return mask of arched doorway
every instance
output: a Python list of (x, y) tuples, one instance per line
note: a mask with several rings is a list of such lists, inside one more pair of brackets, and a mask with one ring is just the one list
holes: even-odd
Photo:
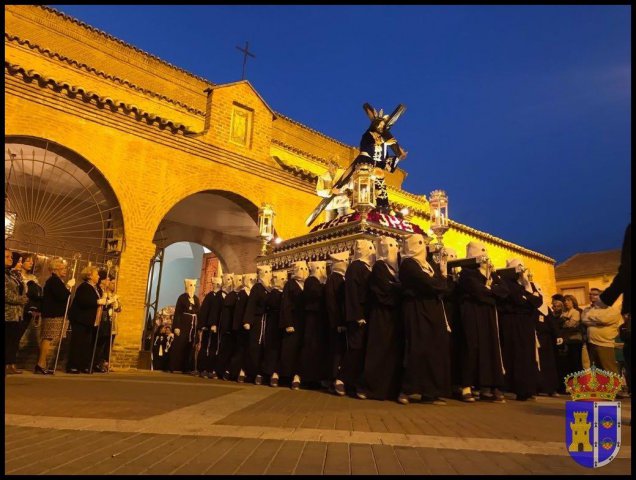
[[(44, 139), (25, 136), (6, 136), (5, 141), (5, 245), (19, 256), (34, 255), (34, 273), (42, 286), (50, 275), (49, 260), (55, 257), (63, 257), (70, 264), (69, 277), (74, 272), (77, 280), (82, 269), (89, 264), (104, 267), (117, 276), (120, 255), (124, 246), (124, 225), (120, 205), (111, 187), (103, 175), (88, 160), (66, 147)], [(37, 353), (37, 329), (31, 326), (22, 338), (18, 361), (22, 364), (32, 364)], [(62, 365), (66, 357), (63, 353), (60, 357)]]
[[(185, 243), (208, 251), (204, 257), (216, 261), (213, 272), (240, 273), (256, 272), (256, 258), (260, 252), (261, 243), (258, 237), (258, 207), (247, 199), (235, 193), (221, 190), (207, 190), (190, 195), (173, 206), (164, 217), (157, 228), (153, 241), (157, 248), (155, 256), (151, 260), (147, 292), (145, 324), (141, 350), (148, 352), (152, 336), (158, 322), (161, 308), (173, 306), (179, 295), (175, 295), (172, 305), (164, 305), (165, 293), (164, 285), (169, 284), (176, 288), (182, 284), (186, 270), (175, 269), (179, 278), (167, 278), (166, 262), (170, 260), (170, 251), (177, 245)], [(197, 294), (202, 297), (209, 289), (206, 282), (204, 268), (200, 271), (188, 270), (199, 280)]]

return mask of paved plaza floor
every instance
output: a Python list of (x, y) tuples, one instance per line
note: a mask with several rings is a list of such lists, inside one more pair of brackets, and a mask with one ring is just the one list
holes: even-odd
[(112, 373), (108, 374), (40, 376), (26, 373), (5, 378), (5, 474), (315, 474), (631, 474), (631, 427), (625, 424), (631, 419), (631, 401), (622, 401), (622, 445), (617, 459), (605, 467), (590, 470), (580, 466), (569, 457), (564, 442), (566, 397), (555, 398), (543, 397), (522, 403), (509, 398), (504, 405), (485, 403), (467, 404), (450, 399), (445, 407), (416, 403), (404, 406), (397, 403), (337, 397), (324, 391), (275, 388), (159, 372)]

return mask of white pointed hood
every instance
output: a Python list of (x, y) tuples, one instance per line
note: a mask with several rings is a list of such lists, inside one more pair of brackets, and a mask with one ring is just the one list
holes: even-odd
[(327, 279), (327, 274), (326, 261), (316, 261), (312, 262), (308, 262), (309, 276), (312, 276), (318, 279), (321, 284), (325, 283)]
[(304, 283), (308, 275), (308, 267), (306, 261), (297, 261), (292, 264), (292, 269), (291, 278), (296, 281), (302, 290), (304, 287)]
[(353, 261), (358, 260), (362, 261), (364, 263), (371, 269), (375, 261), (375, 247), (372, 241), (363, 239), (359, 239), (355, 241), (353, 251)]
[(427, 253), (427, 246), (424, 237), (420, 234), (414, 234), (407, 237), (404, 242), (402, 249), (402, 261), (407, 258), (411, 258), (415, 260), (428, 275), (432, 276), (434, 275), (434, 271), (430, 264), (426, 261)]
[(288, 279), (288, 274), (287, 270), (280, 270), (272, 272), (272, 289), (282, 291)]
[(349, 259), (350, 255), (348, 251), (330, 254), (330, 258), (332, 262), (331, 271), (338, 273), (344, 276), (347, 268), (349, 264)]
[(261, 266), (257, 266), (257, 281), (263, 285), (268, 291), (271, 289), (272, 283), (272, 269), (270, 265), (263, 265)]
[(377, 257), (376, 261), (380, 260), (388, 265), (394, 276), (396, 276), (398, 271), (398, 256), (400, 248), (396, 239), (388, 236), (383, 236), (379, 238), (377, 245)]
[(488, 253), (486, 248), (484, 244), (474, 241), (472, 241), (467, 244), (466, 249), (466, 258), (472, 258), (487, 257)]

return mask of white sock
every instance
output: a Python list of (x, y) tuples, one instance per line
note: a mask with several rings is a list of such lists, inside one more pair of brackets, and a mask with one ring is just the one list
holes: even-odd
[(344, 383), (342, 381), (337, 379), (335, 382), (335, 385), (344, 385)]
[(245, 376), (245, 373), (243, 369), (241, 369), (239, 375), (240, 376)]
[(297, 382), (300, 383), (300, 379), (299, 375), (294, 375), (293, 380), (293, 382)]
[(461, 389), (461, 391), (462, 395), (471, 394), (471, 387), (465, 387)]
[(277, 373), (276, 372), (272, 374), (271, 378), (274, 379), (278, 379), (279, 377)]

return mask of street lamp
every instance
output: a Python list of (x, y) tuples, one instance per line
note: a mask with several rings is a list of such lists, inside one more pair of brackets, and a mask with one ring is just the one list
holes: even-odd
[(273, 222), (275, 213), (271, 204), (263, 203), (259, 209), (258, 216), (259, 238), (261, 238), (262, 245), (261, 250), (261, 255), (266, 255), (268, 242), (273, 238)]

